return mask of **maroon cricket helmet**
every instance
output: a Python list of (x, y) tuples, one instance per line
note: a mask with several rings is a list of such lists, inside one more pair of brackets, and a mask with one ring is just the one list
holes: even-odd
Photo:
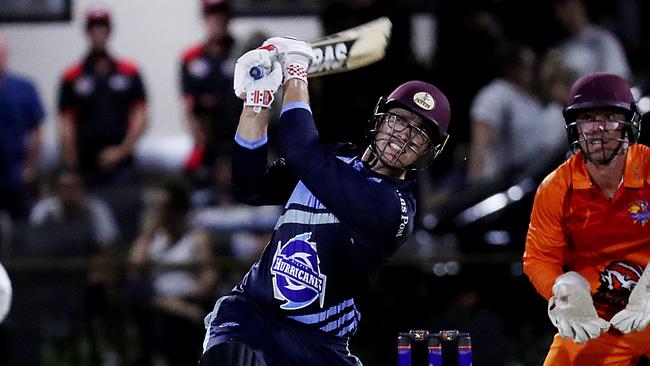
[(570, 91), (564, 108), (563, 113), (567, 127), (567, 131), (570, 143), (577, 141), (577, 129), (574, 130), (576, 118), (579, 112), (586, 109), (601, 108), (613, 108), (625, 114), (628, 125), (627, 135), (629, 142), (633, 143), (637, 142), (640, 134), (640, 118), (635, 100), (630, 87), (626, 81), (621, 77), (614, 74), (602, 72), (597, 72), (580, 77), (573, 85)]
[(395, 89), (386, 99), (385, 104), (386, 110), (393, 107), (402, 107), (420, 116), (426, 120), (435, 124), (440, 131), (447, 132), (450, 119), (450, 105), (445, 95), (436, 87), (428, 83), (422, 81), (414, 80), (402, 84)]
[(621, 109), (630, 114), (636, 111), (635, 101), (628, 83), (618, 75), (600, 72), (584, 76), (577, 80), (571, 88), (564, 112), (571, 114), (575, 111), (583, 109), (603, 107), (613, 107)]
[(413, 168), (417, 169), (426, 167), (443, 149), (449, 137), (448, 130), (450, 119), (450, 107), (447, 97), (436, 87), (423, 81), (413, 80), (400, 85), (385, 98), (381, 98), (377, 104), (373, 116), (370, 120), (367, 136), (370, 149), (379, 157), (375, 140), (381, 124), (391, 108), (403, 108), (421, 117), (425, 123), (421, 126), (416, 128), (423, 130), (430, 142), (429, 149), (419, 157)]

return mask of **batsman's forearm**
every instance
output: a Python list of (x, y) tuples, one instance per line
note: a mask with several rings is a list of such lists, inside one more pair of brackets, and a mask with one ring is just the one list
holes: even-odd
[(266, 108), (262, 108), (257, 114), (252, 107), (245, 106), (242, 111), (237, 129), (237, 135), (244, 140), (252, 142), (257, 141), (267, 136), (268, 125), (270, 118), (270, 110)]
[(296, 79), (291, 79), (284, 84), (284, 94), (283, 105), (295, 102), (303, 102), (309, 104), (309, 95), (308, 84), (303, 81)]

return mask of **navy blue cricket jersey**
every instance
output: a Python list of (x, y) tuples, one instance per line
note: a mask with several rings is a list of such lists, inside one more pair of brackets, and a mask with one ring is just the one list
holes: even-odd
[(352, 155), (344, 149), (333, 149), (321, 143), (308, 105), (304, 103), (291, 103), (283, 108), (281, 118), (283, 158), (267, 166), (267, 151), (265, 143), (253, 145), (239, 139), (233, 155), (233, 181), (235, 196), (241, 201), (255, 205), (285, 204), (283, 212), (277, 223), (272, 237), (263, 254), (233, 291), (267, 309), (271, 309), (288, 318), (339, 337), (348, 337), (354, 333), (361, 318), (357, 306), (357, 297), (366, 290), (382, 265), (386, 263), (412, 231), (415, 210), (414, 183), (378, 174), (363, 165), (358, 154)]

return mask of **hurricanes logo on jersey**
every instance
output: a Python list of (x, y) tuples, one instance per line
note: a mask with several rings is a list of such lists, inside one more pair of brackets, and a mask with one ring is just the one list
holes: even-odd
[(643, 226), (647, 223), (650, 218), (650, 209), (647, 201), (636, 201), (629, 206), (628, 209), (630, 216), (635, 224)]
[(275, 298), (284, 302), (280, 307), (286, 310), (300, 309), (312, 304), (318, 297), (323, 308), (326, 284), (326, 275), (320, 273), (319, 260), (316, 243), (310, 242), (311, 232), (295, 236), (283, 245), (279, 243), (273, 258), (271, 269), (274, 293)]

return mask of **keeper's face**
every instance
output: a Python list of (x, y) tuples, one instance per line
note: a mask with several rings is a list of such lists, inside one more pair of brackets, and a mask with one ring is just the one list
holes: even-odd
[[(592, 109), (587, 109), (578, 113), (576, 119), (576, 125), (578, 132), (580, 147), (594, 163), (604, 162), (611, 160), (611, 156), (618, 150), (621, 143), (626, 143), (625, 134), (627, 124), (626, 115), (613, 108), (594, 108)], [(622, 149), (618, 152), (622, 152), (626, 149)]]
[(389, 168), (402, 170), (414, 164), (431, 146), (431, 141), (425, 129), (423, 119), (416, 114), (402, 108), (391, 108), (388, 112), (383, 115), (375, 138), (378, 156), (383, 165)]

